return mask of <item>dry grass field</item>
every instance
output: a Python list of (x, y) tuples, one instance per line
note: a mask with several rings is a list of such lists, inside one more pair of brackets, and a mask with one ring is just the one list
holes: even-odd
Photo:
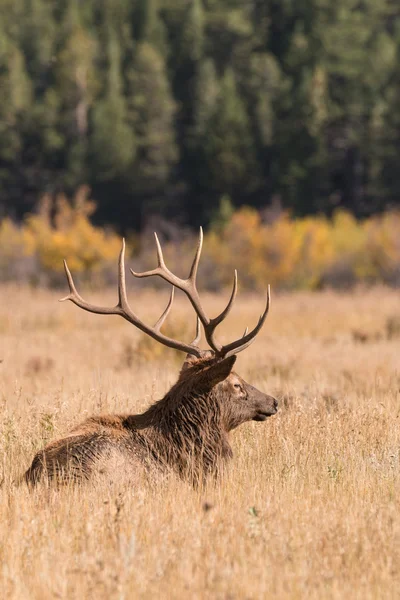
[[(256, 342), (239, 356), (236, 370), (251, 383), (281, 400), (278, 415), (263, 423), (248, 423), (231, 434), (235, 457), (223, 479), (197, 492), (178, 480), (146, 481), (133, 490), (121, 480), (57, 490), (39, 486), (33, 493), (13, 483), (29, 465), (36, 450), (92, 413), (137, 412), (163, 395), (178, 375), (180, 357), (170, 350), (156, 347), (122, 319), (87, 314), (70, 304), (58, 304), (58, 293), (8, 286), (0, 288), (0, 539), (0, 596), (9, 599), (199, 599), (398, 598), (400, 593), (400, 336), (395, 320), (400, 318), (400, 292), (380, 289), (350, 293), (323, 292), (274, 295), (270, 315)], [(263, 306), (263, 297), (240, 297), (233, 313), (221, 330), (222, 339), (234, 338), (255, 322)], [(146, 291), (130, 295), (133, 304), (146, 322), (154, 322), (168, 296)], [(179, 296), (172, 316), (175, 330), (189, 337), (194, 332), (194, 317), (185, 300)], [(213, 315), (223, 306), (225, 295), (206, 297), (206, 306)], [(88, 296), (104, 304), (114, 302), (114, 291)]]

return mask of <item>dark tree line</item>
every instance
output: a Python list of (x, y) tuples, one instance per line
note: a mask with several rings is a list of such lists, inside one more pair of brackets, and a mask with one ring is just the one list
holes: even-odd
[(144, 217), (155, 212), (194, 225), (210, 221), (221, 198), (229, 196), (234, 205), (248, 204), (259, 207), (278, 202), (295, 214), (328, 213), (341, 205), (360, 217), (400, 203), (400, 4), (394, 0), (180, 0), (0, 0), (0, 211), (19, 218), (33, 207), (43, 192), (71, 191), (88, 182), (98, 203), (97, 219), (123, 229), (140, 226)]

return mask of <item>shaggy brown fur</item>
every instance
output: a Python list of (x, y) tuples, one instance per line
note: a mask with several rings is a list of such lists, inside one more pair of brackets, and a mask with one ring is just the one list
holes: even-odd
[(86, 480), (103, 470), (109, 457), (117, 458), (117, 464), (128, 463), (139, 468), (157, 468), (164, 471), (169, 469), (196, 485), (210, 474), (216, 474), (225, 460), (233, 457), (228, 437), (230, 431), (246, 421), (253, 420), (262, 421), (277, 412), (277, 401), (248, 384), (232, 370), (236, 357), (221, 359), (207, 353), (201, 358), (188, 357), (184, 364), (177, 382), (163, 398), (151, 406), (143, 414), (103, 416), (89, 418), (63, 438), (50, 443), (34, 457), (32, 464), (25, 474), (27, 484), (35, 484), (44, 478), (57, 481)]

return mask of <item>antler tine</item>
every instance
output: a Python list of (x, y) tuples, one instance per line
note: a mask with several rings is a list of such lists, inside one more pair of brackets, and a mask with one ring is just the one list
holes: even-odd
[(118, 300), (119, 298), (118, 306), (122, 308), (128, 308), (129, 306), (126, 290), (125, 264), (125, 240), (126, 239), (122, 238), (122, 245), (121, 250), (119, 255), (118, 266)]
[(221, 347), (214, 338), (215, 329), (227, 316), (230, 312), (235, 300), (237, 292), (238, 284), (237, 273), (236, 268), (234, 272), (234, 277), (232, 290), (230, 298), (227, 305), (221, 313), (216, 317), (211, 319), (208, 324), (204, 325), (204, 328), (207, 341), (211, 348), (219, 354)]
[(247, 348), (255, 339), (255, 338), (261, 329), (265, 321), (269, 311), (271, 300), (270, 291), (270, 287), (268, 284), (267, 295), (267, 300), (265, 309), (263, 313), (260, 317), (258, 323), (250, 333), (247, 333), (247, 327), (244, 336), (233, 342), (222, 347), (219, 354), (225, 358), (237, 354)]
[[(136, 272), (132, 269), (130, 269), (131, 274), (137, 278), (143, 278), (157, 275), (161, 277), (173, 285), (175, 285), (172, 280), (178, 278), (170, 272), (170, 270), (166, 267), (163, 255), (162, 248), (160, 243), (156, 231), (154, 234), (156, 244), (158, 264), (157, 268), (141, 273)], [(178, 285), (175, 287), (179, 287)]]
[(63, 261), (70, 290), (70, 294), (63, 298), (58, 301), (62, 302), (67, 300), (71, 301), (79, 307), (89, 312), (92, 312), (98, 314), (119, 314), (118, 310), (119, 307), (112, 308), (102, 307), (90, 304), (83, 299), (78, 292), (74, 283), (72, 275), (68, 267), (66, 260)]
[(156, 232), (154, 232), (154, 233), (156, 244), (157, 249), (158, 265), (159, 268), (163, 268), (165, 269), (166, 267), (163, 256), (162, 248), (160, 243)]
[(171, 309), (173, 303), (174, 297), (174, 289), (175, 289), (172, 285), (170, 297), (167, 305), (164, 311), (154, 326), (154, 330), (158, 332), (161, 328), (167, 317)]
[(64, 258), (63, 262), (66, 275), (70, 291), (70, 295), (69, 293), (65, 298), (59, 299), (59, 303), (67, 300), (72, 300), (72, 295), (79, 295), (74, 284), (73, 278), (71, 273), (68, 267), (66, 260)]
[(189, 280), (192, 282), (194, 287), (196, 287), (196, 279), (198, 267), (201, 255), (203, 242), (203, 230), (201, 226), (200, 225), (199, 234), (199, 239), (197, 247), (196, 252), (191, 268), (189, 276)]
[(232, 290), (230, 298), (227, 305), (223, 311), (215, 318), (211, 319), (210, 324), (212, 324), (214, 328), (222, 322), (227, 316), (230, 312), (235, 300), (237, 294), (238, 284), (237, 271), (235, 268), (234, 273), (234, 277)]
[(79, 307), (89, 312), (98, 314), (119, 315), (142, 331), (157, 341), (171, 348), (200, 357), (201, 355), (199, 348), (192, 344), (187, 344), (168, 337), (161, 333), (160, 329), (168, 315), (172, 306), (174, 295), (174, 288), (172, 288), (171, 295), (167, 306), (163, 313), (153, 328), (144, 324), (134, 312), (131, 308), (128, 302), (126, 290), (125, 269), (125, 242), (123, 241), (118, 263), (118, 304), (113, 307), (102, 307), (86, 302), (77, 291), (71, 273), (65, 260), (64, 263), (65, 270), (70, 290), (70, 294), (60, 301), (70, 300)]
[(191, 343), (192, 345), (196, 346), (200, 343), (201, 337), (201, 322), (199, 318), (200, 317), (197, 317), (196, 322), (196, 335), (194, 339)]

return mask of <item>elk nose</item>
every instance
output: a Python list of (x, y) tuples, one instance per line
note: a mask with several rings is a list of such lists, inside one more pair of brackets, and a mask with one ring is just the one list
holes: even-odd
[(278, 400), (274, 398), (273, 405), (275, 410), (277, 411), (278, 407)]

